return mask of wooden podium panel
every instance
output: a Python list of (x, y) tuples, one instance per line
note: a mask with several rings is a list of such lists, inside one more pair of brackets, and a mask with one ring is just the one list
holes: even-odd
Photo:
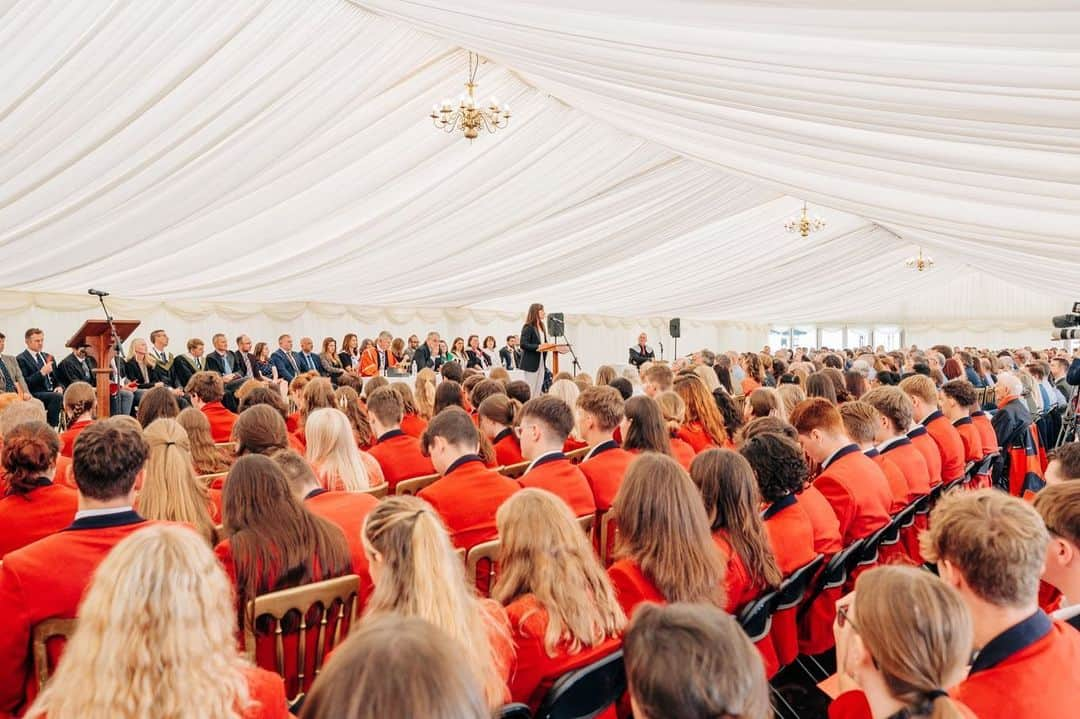
[[(105, 320), (87, 320), (65, 345), (73, 349), (86, 345), (94, 348), (97, 367), (94, 371), (95, 376), (97, 403), (97, 418), (106, 418), (110, 416), (111, 408), (110, 395), (110, 382), (111, 364), (115, 351), (109, 322)], [(114, 320), (112, 324), (115, 328), (118, 341), (122, 342), (128, 338), (141, 323), (137, 320)]]

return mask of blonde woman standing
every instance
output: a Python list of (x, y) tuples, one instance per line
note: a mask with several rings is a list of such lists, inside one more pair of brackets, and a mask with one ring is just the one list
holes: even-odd
[(238, 653), (235, 637), (237, 629), (229, 581), (206, 543), (194, 532), (179, 526), (156, 525), (141, 529), (117, 544), (98, 568), (79, 609), (78, 628), (67, 643), (56, 672), (25, 716), (34, 719), (139, 719), (164, 716), (173, 719), (284, 719), (288, 716), (282, 679), (276, 675), (251, 666)]

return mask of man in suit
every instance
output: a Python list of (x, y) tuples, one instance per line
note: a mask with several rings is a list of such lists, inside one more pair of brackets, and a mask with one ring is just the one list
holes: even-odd
[[(141, 473), (149, 450), (140, 429), (116, 418), (95, 422), (83, 430), (75, 447), (72, 468), (79, 495), (77, 512), (71, 525), (66, 529), (5, 555), (0, 570), (0, 659), (0, 716), (19, 715), (27, 709), (38, 690), (31, 651), (31, 634), (35, 625), (52, 618), (74, 618), (84, 591), (98, 565), (116, 543), (149, 524), (133, 510), (136, 479)], [(50, 647), (51, 666), (58, 660), (59, 647)]]
[(1065, 397), (1066, 401), (1071, 401), (1077, 388), (1067, 382), (1067, 375), (1070, 365), (1070, 361), (1065, 357), (1055, 357), (1050, 361), (1051, 371), (1051, 375), (1053, 384), (1058, 390)]
[(46, 406), (48, 424), (54, 427), (58, 426), (63, 403), (63, 386), (59, 385), (54, 376), (55, 362), (51, 355), (43, 351), (44, 333), (40, 328), (30, 328), (25, 333), (24, 337), (27, 349), (17, 356), (19, 366), (31, 394)]
[(518, 369), (520, 365), (522, 352), (518, 345), (518, 337), (515, 335), (511, 335), (506, 338), (506, 344), (499, 352), (501, 361), (504, 368), (508, 370), (513, 370)]
[(171, 362), (174, 357), (166, 350), (170, 340), (163, 329), (158, 329), (151, 332), (149, 353), (162, 368), (167, 372), (169, 371)]
[(261, 382), (265, 379), (257, 367), (256, 360), (253, 354), (251, 354), (252, 344), (250, 337), (245, 334), (236, 337), (237, 349), (234, 354), (235, 360), (234, 366), (239, 374), (242, 380), (254, 379)]
[(309, 372), (313, 371), (317, 373), (323, 377), (326, 373), (322, 366), (321, 360), (317, 353), (314, 352), (314, 343), (312, 338), (308, 337), (302, 337), (300, 341), (301, 352), (296, 353), (296, 360), (301, 373)]
[(187, 353), (174, 357), (172, 365), (172, 376), (174, 386), (186, 389), (188, 382), (195, 373), (205, 369), (204, 355), (205, 351), (205, 342), (197, 337), (187, 340)]
[(21, 400), (31, 399), (31, 395), (16, 358), (10, 355), (3, 354), (6, 342), (6, 336), (0, 332), (0, 394), (18, 394)]
[(298, 362), (297, 356), (292, 350), (293, 345), (291, 335), (284, 334), (279, 336), (278, 340), (279, 346), (270, 356), (270, 362), (277, 369), (279, 377), (291, 382), (296, 376), (302, 372)]
[(236, 361), (235, 357), (227, 348), (227, 338), (222, 332), (211, 337), (214, 350), (205, 357), (205, 369), (220, 374), (223, 382), (227, 385), (237, 379), (239, 375), (235, 367)]
[(999, 372), (995, 386), (995, 397), (998, 408), (991, 420), (1001, 452), (1001, 460), (995, 464), (993, 480), (996, 486), (1003, 489), (1010, 488), (1010, 479), (1013, 475), (1020, 476), (1023, 468), (1013, 468), (1014, 460), (1019, 460), (1019, 454), (1014, 458), (1010, 452), (1010, 448), (1026, 446), (1032, 422), (1031, 413), (1023, 399), (1023, 386), (1019, 378), (1010, 372)]
[(629, 363), (638, 368), (645, 363), (654, 360), (655, 355), (651, 347), (647, 346), (647, 334), (643, 332), (638, 336), (638, 344), (629, 348)]
[(428, 333), (424, 344), (417, 348), (413, 356), (413, 361), (416, 371), (426, 368), (438, 370), (442, 362), (442, 359), (439, 353), (440, 334), (433, 331)]
[(85, 382), (94, 385), (96, 380), (93, 371), (97, 365), (95, 360), (87, 354), (91, 345), (85, 344), (76, 348), (60, 362), (56, 369), (57, 382), (65, 387), (77, 382)]
[(406, 367), (412, 366), (411, 365), (413, 357), (420, 345), (420, 341), (417, 335), (414, 334), (409, 336), (407, 342), (407, 346), (403, 353), (402, 364)]

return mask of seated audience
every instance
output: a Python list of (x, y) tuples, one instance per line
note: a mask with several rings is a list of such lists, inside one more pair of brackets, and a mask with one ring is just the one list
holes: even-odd
[(299, 453), (291, 450), (282, 450), (275, 453), (272, 458), (284, 475), (294, 497), (312, 513), (327, 520), (341, 529), (347, 540), (350, 552), (353, 572), (360, 578), (359, 605), (362, 609), (371, 592), (372, 586), (368, 561), (361, 538), (364, 519), (379, 502), (373, 495), (361, 492), (334, 492), (322, 488), (310, 466)]
[(641, 374), (642, 386), (642, 390), (646, 396), (653, 397), (662, 392), (673, 390), (674, 374), (671, 369), (667, 364), (654, 362), (648, 365)]
[(574, 515), (580, 517), (595, 513), (596, 505), (588, 482), (581, 470), (568, 459), (562, 450), (574, 425), (573, 411), (563, 400), (550, 396), (541, 396), (531, 400), (522, 407), (518, 429), (523, 457), (532, 462), (518, 481), (524, 487), (536, 487), (547, 490), (560, 497), (568, 504)]
[(140, 515), (150, 520), (165, 520), (190, 525), (212, 547), (218, 539), (215, 527), (221, 517), (221, 495), (219, 490), (211, 490), (199, 482), (195, 476), (186, 432), (175, 419), (158, 419), (145, 429), (144, 434), (149, 450), (140, 491), (135, 506)]
[(1080, 629), (1080, 482), (1051, 484), (1035, 495), (1034, 508), (1042, 516), (1050, 538), (1044, 571), (1042, 577), (1043, 581), (1061, 592), (1060, 609), (1054, 613), (1054, 618), (1065, 621), (1075, 628)]
[(333, 654), (333, 661), (327, 664), (305, 699), (301, 719), (384, 719), (390, 716), (432, 719), (490, 719), (491, 715), (481, 684), (469, 666), (460, 661), (463, 650), (458, 642), (422, 618), (389, 614), (376, 618), (371, 618), (352, 631), (346, 641)]
[(193, 466), (196, 475), (215, 474), (227, 471), (232, 464), (233, 452), (215, 444), (212, 437), (209, 421), (203, 413), (196, 409), (190, 407), (181, 411), (176, 420), (187, 434)]
[(467, 404), (462, 386), (457, 381), (444, 379), (436, 388), (434, 398), (435, 396), (433, 411), (436, 416), (438, 414), (448, 407), (455, 406), (464, 409), (467, 413), (472, 409)]
[(713, 398), (700, 378), (692, 374), (679, 376), (674, 383), (674, 389), (683, 400), (686, 406), (686, 421), (677, 436), (692, 446), (696, 453), (715, 447), (729, 446), (730, 442), (719, 411)]
[(450, 408), (432, 419), (421, 440), (422, 451), (429, 456), (433, 466), (442, 477), (419, 492), (418, 496), (428, 502), (442, 518), (448, 529), (455, 547), (465, 549), (496, 538), (495, 520), (496, 511), (505, 500), (520, 489), (520, 484), (486, 467), (479, 453), (479, 438), (477, 429), (467, 414), (459, 408)]
[(506, 394), (512, 399), (516, 400), (523, 405), (531, 399), (531, 388), (527, 381), (521, 380), (515, 380), (508, 383), (506, 389)]
[(940, 401), (941, 411), (957, 430), (962, 441), (965, 462), (979, 462), (989, 451), (984, 450), (980, 432), (970, 416), (970, 406), (977, 404), (977, 394), (971, 383), (963, 379), (954, 379), (941, 386), (940, 393)]
[(894, 514), (904, 509), (909, 503), (910, 489), (906, 478), (901, 468), (880, 452), (875, 443), (877, 431), (881, 424), (881, 417), (875, 408), (867, 402), (856, 400), (842, 403), (838, 408), (842, 419), (845, 431), (849, 438), (856, 443), (865, 456), (871, 458), (887, 479), (892, 497), (892, 501), (888, 508), (889, 514)]
[(67, 427), (60, 437), (61, 448), (60, 452), (61, 456), (71, 458), (75, 441), (79, 434), (94, 421), (96, 406), (96, 393), (94, 387), (84, 382), (77, 381), (67, 386), (64, 392), (64, 413), (67, 419)]
[(1017, 376), (1009, 372), (999, 372), (995, 386), (995, 396), (997, 408), (991, 421), (1002, 458), (995, 464), (994, 477), (995, 486), (1007, 489), (1018, 497), (1029, 485), (1027, 481), (1027, 457), (1035, 451), (1031, 435), (1032, 423), (1032, 414), (1023, 400), (1024, 390), (1023, 384)]
[[(673, 391), (666, 391), (658, 394), (653, 398), (660, 410), (665, 427), (669, 436), (668, 441), (672, 456), (688, 471), (696, 453), (693, 447), (678, 435), (685, 424), (686, 405), (681, 396)], [(648, 408), (650, 415), (652, 408)]]
[[(66, 530), (52, 534), (4, 556), (0, 573), (0, 650), (0, 713), (22, 714), (38, 692), (37, 679), (32, 670), (31, 633), (34, 626), (50, 618), (74, 618), (84, 592), (97, 566), (120, 540), (146, 525), (146, 521), (132, 509), (136, 479), (141, 473), (147, 454), (147, 446), (140, 430), (117, 417), (96, 422), (84, 430), (77, 441), (73, 458), (74, 477), (79, 493), (79, 510)], [(55, 665), (56, 653), (50, 650), (50, 658)]]
[(466, 581), (464, 566), (454, 551), (445, 527), (430, 505), (417, 497), (395, 496), (382, 501), (365, 519), (363, 539), (370, 561), (375, 587), (364, 614), (364, 624), (371, 619), (388, 615), (424, 618), (459, 642), (460, 659), (482, 687), (489, 707), (501, 706), (508, 697), (507, 683), (514, 652), (506, 611), (496, 601), (478, 598), (472, 585)]
[(725, 574), (723, 558), (709, 531), (709, 521), (697, 490), (687, 474), (670, 456), (648, 453), (636, 458), (631, 464), (616, 497), (612, 511), (618, 527), (616, 552), (619, 559), (608, 569), (618, 600), (629, 616), (641, 602), (706, 602), (723, 608), (727, 602), (724, 593)]
[(391, 384), (391, 389), (397, 393), (403, 402), (403, 416), (401, 424), (401, 430), (410, 436), (419, 439), (422, 435), (427, 425), (427, 420), (422, 417), (413, 392), (409, 385), (403, 382), (395, 382)]
[(875, 388), (863, 396), (862, 401), (874, 408), (878, 414), (874, 437), (878, 451), (900, 468), (908, 487), (906, 500), (908, 504), (929, 493), (931, 488), (931, 474), (925, 458), (906, 433), (906, 428), (910, 426), (912, 419), (912, 405), (909, 396), (897, 387), (881, 386)]
[(838, 405), (835, 386), (830, 377), (823, 372), (815, 372), (807, 377), (805, 391), (808, 398), (820, 398), (824, 399), (833, 405)]
[(1061, 445), (1048, 456), (1048, 464), (1045, 471), (1045, 480), (1048, 485), (1057, 484), (1068, 481), (1080, 479), (1080, 443), (1072, 442)]
[[(63, 388), (58, 382), (55, 372), (56, 367), (54, 357), (43, 350), (44, 334), (42, 330), (37, 328), (29, 328), (24, 334), (26, 349), (15, 357), (19, 372), (13, 372), (8, 368), (8, 373), (13, 375), (13, 383), (21, 390), (24, 386), (32, 396), (42, 402), (47, 412), (47, 423), (55, 428), (59, 423), (63, 400), (62, 394)], [(12, 365), (5, 363), (6, 369)]]
[(187, 385), (187, 391), (190, 396), (192, 406), (201, 411), (207, 416), (211, 426), (211, 435), (216, 443), (230, 442), (233, 425), (238, 417), (223, 406), (222, 401), (224, 394), (224, 386), (220, 375), (214, 372), (202, 371), (195, 374)]
[(307, 447), (306, 458), (313, 467), (322, 487), (329, 490), (357, 492), (381, 485), (384, 480), (381, 468), (372, 456), (358, 449), (353, 437), (349, 422), (345, 414), (336, 409), (322, 408), (312, 412), (307, 421)]
[(179, 415), (180, 409), (176, 397), (171, 390), (163, 386), (155, 386), (145, 391), (142, 395), (136, 411), (136, 418), (144, 429), (157, 419), (162, 418), (174, 418)]
[(1075, 667), (1080, 666), (1080, 633), (1063, 622), (1051, 620), (1038, 606), (1039, 581), (1047, 558), (1048, 533), (1038, 513), (1028, 503), (993, 489), (945, 494), (931, 513), (929, 530), (921, 535), (922, 557), (935, 564), (943, 580), (959, 591), (973, 618), (975, 656), (966, 679), (949, 692), (951, 696), (969, 706), (976, 716), (1018, 719), (1063, 719), (1074, 716), (1080, 693)]
[(389, 348), (394, 338), (390, 332), (383, 330), (379, 334), (373, 345), (363, 350), (360, 356), (358, 374), (363, 377), (372, 377), (383, 374), (389, 369), (397, 366), (397, 361)]
[(499, 574), (491, 596), (507, 607), (516, 653), (510, 676), (511, 700), (529, 704), (534, 712), (554, 682), (562, 675), (618, 649), (626, 616), (616, 600), (613, 588), (588, 539), (565, 504), (552, 494), (538, 489), (524, 489), (503, 503), (497, 514), (497, 527), (501, 538)]
[(772, 717), (769, 686), (754, 648), (734, 618), (709, 604), (678, 603), (665, 606), (649, 604), (640, 608), (631, 621), (624, 640), (625, 664), (632, 709), (635, 719), (699, 719), (708, 718), (768, 719)]
[(668, 436), (668, 429), (665, 425), (659, 404), (648, 396), (637, 396), (624, 401), (624, 416), (619, 426), (619, 432), (623, 448), (631, 454), (638, 454), (644, 452), (653, 452), (672, 456), (672, 443)]
[(0, 525), (4, 528), (0, 536), (0, 561), (7, 554), (62, 530), (70, 525), (78, 508), (78, 496), (76, 491), (67, 486), (54, 482), (60, 442), (55, 432), (43, 421), (18, 424), (4, 438), (1, 461), (3, 469), (3, 495), (0, 499)]
[(235, 643), (236, 620), (231, 607), (229, 582), (206, 544), (186, 528), (160, 525), (141, 529), (119, 543), (100, 564), (80, 606), (77, 629), (70, 638), (56, 672), (26, 716), (38, 719), (70, 719), (166, 717), (238, 717), (242, 719), (285, 719), (289, 716), (281, 677), (250, 665), (240, 654)]
[(335, 391), (336, 407), (344, 413), (352, 429), (353, 437), (359, 449), (368, 450), (376, 439), (367, 411), (356, 390), (347, 386), (341, 386)]
[(235, 444), (235, 455), (239, 457), (249, 454), (271, 455), (278, 450), (290, 448), (290, 444), (284, 418), (272, 405), (261, 404), (248, 407), (239, 415), (232, 431), (231, 439)]
[(798, 432), (799, 441), (809, 458), (820, 465), (821, 471), (812, 485), (825, 496), (839, 520), (841, 537), (845, 545), (869, 535), (890, 521), (888, 510), (892, 502), (892, 495), (887, 479), (871, 458), (864, 455), (845, 433), (842, 419), (837, 409), (824, 398), (810, 398), (797, 406), (791, 417), (791, 423)]
[(368, 452), (378, 462), (388, 486), (388, 491), (392, 493), (400, 480), (434, 474), (435, 470), (429, 458), (422, 453), (419, 440), (404, 433), (401, 428), (404, 406), (400, 396), (388, 386), (375, 391), (367, 400), (367, 408), (372, 427), (378, 439)]
[(578, 467), (585, 476), (592, 490), (598, 513), (606, 512), (610, 507), (633, 456), (621, 447), (614, 439), (614, 433), (623, 418), (623, 400), (614, 388), (606, 386), (593, 386), (580, 393), (576, 405), (576, 419), (578, 433), (591, 448)]
[(345, 371), (338, 353), (336, 340), (331, 337), (325, 337), (322, 343), (322, 350), (319, 355), (322, 373), (330, 378), (336, 383), (338, 379)]
[(899, 386), (912, 399), (914, 415), (937, 445), (942, 465), (942, 481), (947, 482), (962, 478), (965, 472), (964, 445), (959, 433), (948, 418), (939, 409), (938, 391), (934, 383), (930, 378), (920, 375), (912, 375), (902, 380)]
[(436, 374), (431, 368), (424, 368), (417, 373), (414, 385), (414, 392), (418, 413), (423, 420), (430, 420), (435, 414), (434, 408), (436, 385)]
[(492, 444), (496, 458), (496, 463), (501, 466), (513, 465), (523, 461), (520, 444), (515, 430), (522, 405), (504, 394), (495, 394), (484, 399), (478, 406), (479, 428), (481, 432)]
[[(975, 717), (947, 690), (963, 677), (972, 644), (972, 618), (957, 592), (932, 574), (913, 567), (883, 566), (866, 571), (857, 579), (855, 592), (838, 603), (835, 629), (839, 688), (843, 691), (829, 707), (829, 719), (919, 717)], [(1007, 716), (994, 713), (979, 716)]]
[(798, 385), (793, 383), (782, 383), (776, 390), (781, 399), (783, 412), (781, 416), (785, 419), (789, 417), (795, 406), (806, 399), (806, 395), (802, 388)]
[(786, 419), (786, 413), (780, 396), (777, 390), (772, 388), (758, 388), (746, 398), (744, 406), (744, 418), (747, 422), (760, 417), (772, 416)]

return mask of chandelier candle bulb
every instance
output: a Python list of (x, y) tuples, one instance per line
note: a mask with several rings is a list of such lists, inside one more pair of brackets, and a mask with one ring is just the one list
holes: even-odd
[(442, 106), (434, 108), (431, 115), (435, 128), (448, 133), (459, 131), (470, 141), (478, 137), (481, 129), (493, 133), (508, 126), (510, 117), (509, 106), (502, 107), (494, 96), (490, 98), (489, 105), (485, 106), (483, 100), (476, 100), (476, 90), (478, 86), (476, 76), (480, 60), (475, 54), (469, 51), (469, 76), (465, 84), (466, 92), (459, 96), (456, 107), (452, 106), (450, 100), (444, 100)]

